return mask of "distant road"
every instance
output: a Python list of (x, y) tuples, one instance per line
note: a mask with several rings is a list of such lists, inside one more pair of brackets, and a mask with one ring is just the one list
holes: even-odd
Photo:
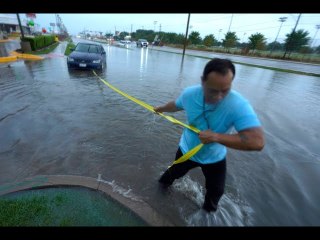
[[(229, 59), (236, 62), (256, 65), (264, 67), (269, 67), (282, 69), (302, 72), (307, 73), (316, 74), (320, 75), (320, 64), (302, 63), (295, 62), (291, 61), (271, 59), (252, 57), (239, 56), (235, 55), (219, 53), (207, 52), (203, 51), (191, 50), (186, 49), (185, 54), (187, 55), (191, 55), (211, 58), (218, 57), (228, 58)], [(175, 48), (163, 46), (164, 47), (150, 46), (150, 49), (166, 51), (178, 53), (182, 54), (183, 50)]]

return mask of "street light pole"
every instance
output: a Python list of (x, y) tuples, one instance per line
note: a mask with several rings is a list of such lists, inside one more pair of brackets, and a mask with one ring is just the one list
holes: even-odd
[(245, 35), (247, 34), (245, 33), (243, 34), (242, 43), (243, 43)]
[(182, 58), (184, 58), (186, 46), (187, 44), (188, 33), (190, 18), (190, 13), (188, 13), (188, 17), (186, 31), (184, 43), (183, 54)]
[(314, 43), (315, 39), (319, 29), (320, 29), (320, 24), (318, 25), (316, 25), (317, 30), (313, 38), (313, 40), (311, 46), (312, 47)]
[(154, 21), (154, 31), (155, 33), (155, 29), (156, 27), (157, 21)]
[(217, 40), (219, 41), (220, 34), (222, 30), (223, 29), (219, 29), (218, 39)]
[(21, 22), (20, 18), (19, 13), (17, 13), (17, 17), (19, 25), (20, 31), (21, 31), (22, 39), (24, 39), (24, 34)]
[(285, 22), (287, 18), (288, 17), (280, 17), (279, 20), (281, 23), (277, 34), (275, 39), (273, 43), (272, 50), (271, 48), (270, 54), (271, 56), (271, 52), (272, 53), (274, 49), (275, 43), (278, 37), (283, 24), (283, 22)]

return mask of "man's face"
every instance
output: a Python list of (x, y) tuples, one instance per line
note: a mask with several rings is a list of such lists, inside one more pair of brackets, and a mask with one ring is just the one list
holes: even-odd
[(209, 104), (213, 104), (218, 102), (224, 98), (229, 92), (231, 88), (233, 78), (233, 74), (230, 69), (226, 75), (225, 75), (215, 72), (210, 72), (207, 76), (207, 77), (206, 81), (202, 81), (203, 91), (204, 89), (205, 102)]

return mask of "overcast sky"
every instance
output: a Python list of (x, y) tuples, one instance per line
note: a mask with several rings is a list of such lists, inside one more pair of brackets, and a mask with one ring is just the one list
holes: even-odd
[[(292, 31), (298, 18), (299, 14), (290, 14), (286, 13), (282, 14), (239, 14), (191, 14), (190, 21), (190, 27), (189, 32), (197, 30), (202, 38), (209, 34), (214, 34), (215, 37), (220, 39), (224, 37), (230, 26), (230, 31), (235, 31), (240, 41), (247, 41), (250, 35), (258, 32), (264, 34), (268, 42), (274, 41), (280, 28), (281, 23), (279, 20), (280, 17), (287, 17), (287, 20), (283, 24), (277, 40), (281, 42), (286, 38), (286, 34)], [(75, 35), (84, 30), (101, 31), (105, 34), (110, 32), (114, 34), (115, 30), (122, 32), (122, 31), (131, 32), (131, 27), (133, 32), (139, 29), (152, 30), (159, 31), (161, 26), (161, 31), (168, 32), (182, 33), (185, 34), (187, 24), (188, 14), (173, 14), (169, 13), (163, 14), (111, 14), (58, 14), (70, 34)], [(320, 14), (310, 14), (306, 13), (301, 15), (297, 30), (301, 29), (308, 30), (311, 40), (316, 39), (314, 45), (320, 45), (320, 31), (317, 33), (316, 25), (320, 25)], [(48, 29), (50, 22), (55, 23), (55, 14), (37, 14), (35, 22)], [(25, 13), (21, 15), (25, 18)]]

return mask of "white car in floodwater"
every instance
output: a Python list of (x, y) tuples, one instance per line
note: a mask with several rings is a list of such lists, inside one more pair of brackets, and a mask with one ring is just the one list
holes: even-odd
[(120, 40), (120, 41), (116, 43), (116, 46), (127, 48), (131, 47), (131, 41), (127, 40)]

